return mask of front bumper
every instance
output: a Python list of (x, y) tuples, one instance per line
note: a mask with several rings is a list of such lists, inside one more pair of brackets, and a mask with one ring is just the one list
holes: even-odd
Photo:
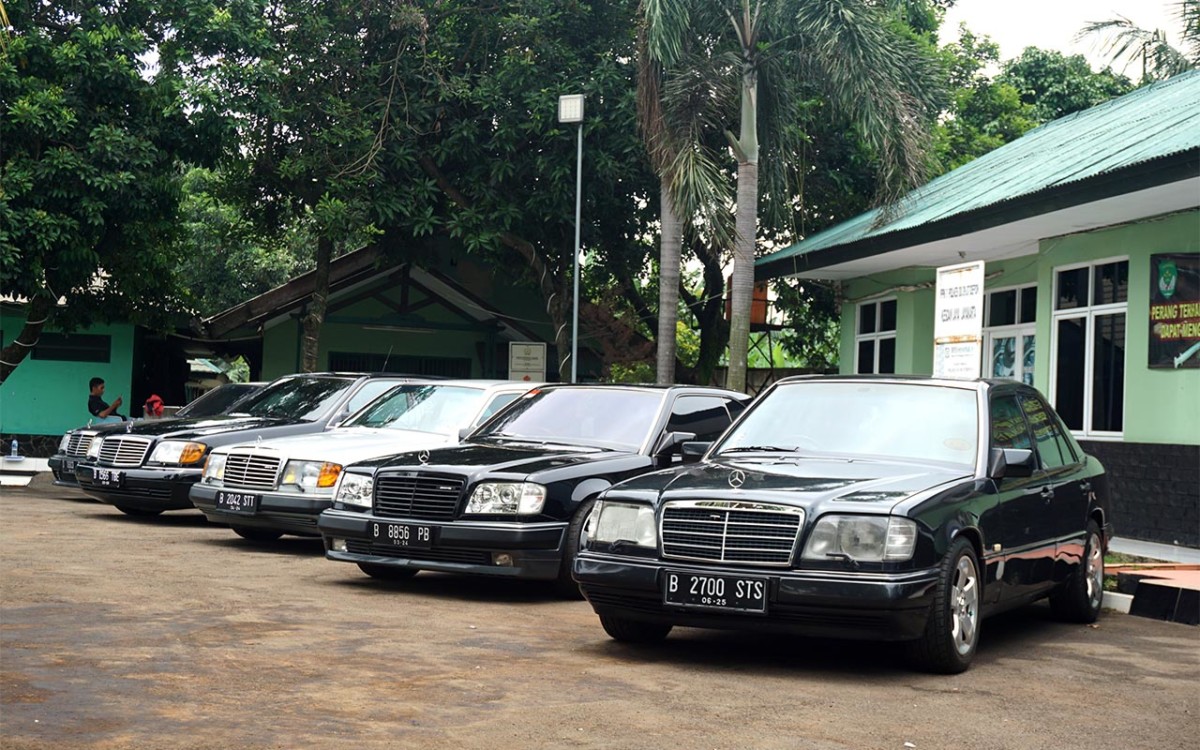
[(79, 488), (79, 484), (75, 475), (75, 467), (87, 459), (81, 456), (71, 456), (61, 453), (56, 453), (48, 459), (48, 464), (54, 478), (53, 484), (59, 486)]
[[(210, 521), (228, 525), (267, 529), (296, 535), (314, 537), (321, 536), (316, 523), (320, 514), (331, 506), (332, 499), (329, 495), (318, 497), (288, 493), (268, 492), (220, 487), (198, 483), (191, 487), (189, 497), (193, 505), (203, 512)], [(216, 498), (218, 490), (256, 495), (260, 498), (255, 512), (235, 512), (216, 508)]]
[[(676, 563), (583, 551), (574, 562), (573, 575), (597, 614), (606, 614), (637, 621), (713, 629), (762, 631), (821, 637), (892, 641), (912, 640), (922, 636), (932, 604), (938, 573), (936, 568), (899, 574), (870, 574), (770, 569)], [(664, 574), (667, 570), (708, 575), (764, 577), (768, 579), (767, 611), (763, 614), (664, 605)]]
[[(89, 495), (111, 505), (149, 511), (190, 509), (194, 507), (188, 497), (189, 489), (201, 478), (201, 469), (187, 469), (176, 467), (106, 467), (88, 463), (76, 465), (76, 478), (80, 488)], [(120, 472), (121, 477), (119, 486), (101, 486), (94, 481), (95, 470)]]
[[(371, 513), (329, 510), (321, 514), (318, 524), (325, 546), (327, 558), (331, 560), (425, 570), (547, 580), (557, 579), (561, 563), (567, 522), (551, 522), (433, 521), (375, 516)], [(371, 535), (372, 525), (377, 523), (409, 524), (430, 527), (432, 531), (432, 546), (422, 549), (373, 543)], [(494, 564), (494, 555), (505, 553), (512, 564), (500, 565)], [(333, 539), (345, 540), (346, 551), (334, 551)]]

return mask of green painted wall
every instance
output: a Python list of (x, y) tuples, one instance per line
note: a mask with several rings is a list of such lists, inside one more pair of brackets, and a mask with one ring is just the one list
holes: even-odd
[[(12, 434), (59, 435), (68, 430), (86, 424), (91, 417), (87, 411), (88, 381), (93, 377), (100, 377), (106, 380), (105, 399), (111, 403), (118, 395), (125, 398), (119, 412), (128, 416), (131, 401), (134, 326), (126, 324), (93, 326), (78, 333), (110, 335), (111, 339), (110, 361), (106, 363), (44, 360), (27, 357), (0, 387), (0, 433)], [(0, 328), (3, 332), (3, 345), (8, 346), (24, 325), (24, 317), (6, 310), (0, 313)]]
[[(1038, 303), (1036, 330), (1038, 356), (1035, 361), (1034, 385), (1045, 394), (1050, 390), (1051, 338), (1054, 270), (1059, 267), (1117, 257), (1129, 257), (1130, 271), (1127, 320), (1124, 442), (1200, 445), (1200, 369), (1176, 370), (1150, 369), (1147, 364), (1149, 340), (1150, 256), (1158, 253), (1200, 252), (1200, 211), (1187, 211), (1107, 229), (1041, 240), (1036, 254), (986, 264), (986, 290), (1038, 283)], [(897, 300), (897, 373), (927, 375), (932, 373), (935, 269), (901, 269), (843, 282), (841, 373), (853, 373), (856, 302), (894, 296)]]
[(1126, 331), (1124, 442), (1200, 445), (1200, 369), (1152, 369), (1148, 367), (1151, 255), (1161, 253), (1200, 252), (1200, 211), (1192, 210), (1098, 231), (1047, 239), (1040, 243), (1038, 271), (1039, 295), (1037, 335), (1040, 351), (1047, 352), (1047, 356), (1038, 356), (1035, 369), (1035, 385), (1044, 392), (1049, 392), (1050, 372), (1049, 345), (1051, 330), (1052, 293), (1055, 267), (1125, 256), (1129, 258), (1129, 286)]

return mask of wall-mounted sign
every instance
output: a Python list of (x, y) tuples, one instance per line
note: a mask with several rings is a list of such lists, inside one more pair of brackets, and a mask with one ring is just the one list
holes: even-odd
[(973, 379), (981, 376), (983, 310), (985, 273), (983, 260), (938, 268), (936, 279), (933, 376), (937, 377)]
[(509, 379), (541, 382), (546, 380), (546, 358), (547, 346), (544, 342), (540, 343), (528, 342), (509, 342)]
[(1150, 271), (1149, 346), (1148, 364), (1150, 368), (1200, 368), (1200, 254), (1193, 253), (1152, 254)]

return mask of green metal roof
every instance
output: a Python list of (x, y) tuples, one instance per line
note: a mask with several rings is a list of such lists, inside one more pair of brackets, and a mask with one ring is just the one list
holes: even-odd
[[(1054, 194), (1069, 190), (1077, 202), (1087, 199), (1086, 191), (1076, 189), (1096, 180), (1138, 171), (1141, 178), (1124, 180), (1108, 191), (1127, 192), (1183, 178), (1195, 170), (1196, 153), (1200, 146), (1200, 69), (1146, 86), (1097, 106), (1050, 122), (910, 192), (894, 209), (893, 217), (876, 227), (880, 209), (869, 211), (755, 261), (758, 278), (784, 276), (845, 261), (852, 245), (858, 258), (961, 234), (1063, 207), (1062, 200), (1050, 200)], [(1183, 171), (1157, 169), (1160, 160), (1186, 163)]]

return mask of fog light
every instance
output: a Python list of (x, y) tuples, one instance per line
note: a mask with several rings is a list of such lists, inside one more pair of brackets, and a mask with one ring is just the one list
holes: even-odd
[(347, 546), (346, 539), (338, 538), (332, 538), (331, 540), (330, 547), (331, 551), (340, 552), (347, 552)]
[(492, 563), (497, 566), (509, 567), (513, 567), (513, 556), (509, 553), (492, 553)]

